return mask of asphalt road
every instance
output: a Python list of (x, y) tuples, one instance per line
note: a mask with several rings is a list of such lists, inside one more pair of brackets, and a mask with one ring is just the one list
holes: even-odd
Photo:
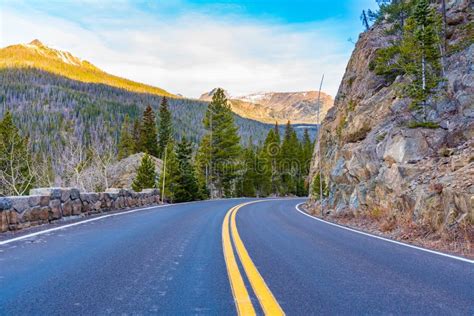
[[(234, 315), (239, 311), (243, 314), (270, 314), (307, 315), (326, 314), (474, 315), (474, 264), (400, 245), (336, 227), (313, 219), (296, 211), (295, 206), (301, 199), (255, 201), (250, 198), (200, 202), (155, 208), (104, 218), (6, 243), (4, 235), (0, 241), (0, 315), (41, 315), (172, 314)], [(251, 204), (234, 207), (247, 202)]]

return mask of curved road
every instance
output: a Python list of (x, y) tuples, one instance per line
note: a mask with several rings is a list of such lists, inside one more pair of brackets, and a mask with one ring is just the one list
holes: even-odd
[(32, 232), (22, 232), (19, 239), (11, 241), (8, 235), (0, 236), (0, 315), (41, 315), (163, 314), (248, 315), (265, 313), (275, 315), (285, 313), (289, 315), (339, 314), (404, 314), (474, 315), (474, 263), (460, 260), (385, 241), (315, 220), (297, 211), (295, 207), (302, 199), (273, 200), (233, 199), (200, 202), (152, 208), (85, 221), (81, 224), (51, 231), (52, 226), (41, 227), (42, 232), (33, 236), (22, 238)]

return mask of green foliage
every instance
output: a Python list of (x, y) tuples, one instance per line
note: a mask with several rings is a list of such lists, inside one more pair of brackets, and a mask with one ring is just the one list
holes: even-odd
[(118, 145), (118, 150), (117, 159), (120, 160), (129, 156), (133, 154), (134, 153), (135, 143), (132, 135), (130, 129), (130, 120), (128, 115), (126, 115), (123, 122), (120, 135), (120, 139)]
[[(33, 156), (41, 156), (42, 162), (50, 159), (55, 175), (52, 179), (65, 179), (62, 157), (71, 138), (77, 138), (76, 143), (85, 147), (106, 148), (118, 148), (121, 130), (125, 117), (129, 115), (134, 143), (139, 145), (141, 116), (147, 104), (160, 104), (163, 97), (151, 94), (135, 93), (108, 86), (76, 81), (31, 68), (25, 69), (6, 68), (0, 70), (0, 118), (9, 110), (14, 116), (16, 124), (23, 135), (29, 135), (32, 140), (29, 145)], [(207, 107), (207, 102), (180, 98), (167, 98), (168, 108), (172, 116), (175, 138), (185, 136), (194, 144), (198, 144), (206, 132), (202, 123)], [(254, 135), (255, 143), (262, 141), (272, 126), (255, 121), (233, 116), (244, 144), (250, 135)], [(53, 181), (53, 185), (62, 185)], [(139, 152), (138, 145), (134, 152)]]
[(212, 100), (208, 107), (204, 120), (204, 125), (208, 132), (209, 142), (209, 177), (211, 185), (216, 191), (217, 196), (223, 196), (228, 197), (232, 196), (233, 188), (238, 173), (240, 154), (241, 153), (240, 140), (231, 110), (223, 90), (219, 88), (214, 95)]
[(160, 107), (159, 113), (159, 117), (158, 140), (159, 138), (158, 145), (158, 154), (161, 158), (168, 143), (172, 140), (173, 134), (172, 121), (172, 117), (168, 107), (168, 102), (166, 97), (163, 97)]
[(161, 194), (163, 199), (171, 202), (175, 202), (175, 198), (174, 194), (176, 190), (180, 169), (175, 149), (175, 146), (173, 142), (169, 142), (166, 148), (166, 150), (163, 156), (163, 171), (160, 178), (159, 182), (159, 186)]
[(137, 170), (137, 175), (132, 184), (132, 189), (137, 192), (144, 190), (142, 189), (147, 189), (156, 188), (156, 182), (157, 174), (155, 169), (155, 165), (151, 157), (147, 154), (146, 152), (141, 161), (141, 163)]
[(319, 173), (314, 177), (312, 185), (312, 195), (315, 199), (319, 200), (321, 196), (321, 187), (322, 189), (322, 194), (323, 198), (329, 196), (329, 188), (325, 180), (320, 178), (321, 177)]
[(384, 140), (387, 134), (388, 133), (384, 132), (379, 134), (376, 136), (376, 142), (378, 143)]
[(257, 172), (257, 157), (254, 146), (250, 145), (247, 148), (243, 149), (242, 157), (243, 163), (243, 167), (242, 174), (237, 185), (238, 196), (251, 197), (257, 197), (257, 189), (259, 185), (259, 175)]
[(302, 195), (304, 184), (304, 179), (302, 173), (302, 155), (303, 151), (301, 145), (298, 140), (296, 133), (290, 123), (288, 122), (285, 129), (285, 132), (281, 147), (281, 154), (279, 158), (279, 171), (281, 175), (281, 195)]
[(339, 140), (340, 138), (341, 140), (344, 129), (347, 125), (347, 116), (345, 113), (340, 117), (339, 122), (336, 128), (336, 134), (338, 138)]
[(191, 143), (186, 140), (186, 138), (182, 138), (181, 142), (178, 145), (176, 151), (176, 155), (179, 167), (179, 169), (175, 176), (176, 182), (174, 188), (174, 192), (172, 192), (175, 202), (184, 202), (196, 200), (200, 199), (199, 188), (198, 182), (196, 177), (194, 167), (192, 163), (192, 150)]
[(155, 115), (153, 110), (151, 106), (147, 106), (143, 114), (143, 119), (141, 125), (139, 143), (139, 151), (147, 153), (155, 157), (159, 158), (159, 150), (157, 141), (157, 129), (155, 119)]
[(28, 194), (35, 184), (35, 176), (33, 171), (31, 155), (28, 149), (28, 139), (20, 135), (18, 129), (14, 123), (12, 113), (6, 112), (3, 118), (0, 122), (0, 195), (23, 195)]
[(434, 122), (428, 121), (421, 122), (417, 121), (412, 121), (408, 123), (408, 127), (411, 128), (421, 128), (436, 129), (440, 127), (439, 124)]
[(407, 82), (401, 85), (403, 96), (411, 97), (413, 104), (412, 108), (416, 109), (425, 104), (428, 98), (434, 91), (442, 79), (440, 73), (441, 73), (440, 52), (440, 18), (434, 9), (430, 8), (428, 0), (414, 0), (416, 1), (407, 2), (407, 6), (402, 7), (401, 11), (408, 15), (408, 18), (403, 18), (401, 26), (402, 35), (392, 42), (390, 46), (386, 48), (379, 49), (376, 56), (374, 70), (377, 75), (384, 76), (390, 85), (398, 75), (407, 75)]

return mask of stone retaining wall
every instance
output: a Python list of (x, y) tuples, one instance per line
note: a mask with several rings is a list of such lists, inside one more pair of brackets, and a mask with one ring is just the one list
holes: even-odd
[(83, 193), (74, 188), (41, 188), (30, 190), (30, 196), (0, 197), (0, 232), (14, 231), (38, 225), (57, 221), (66, 218), (77, 217), (135, 207), (154, 205), (160, 202), (158, 191), (153, 189), (145, 190), (139, 193), (123, 189), (109, 189), (105, 192), (101, 193)]

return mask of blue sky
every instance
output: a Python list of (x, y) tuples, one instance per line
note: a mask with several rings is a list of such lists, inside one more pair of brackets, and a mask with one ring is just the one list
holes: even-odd
[(4, 0), (0, 3), (0, 46), (21, 43), (25, 43), (37, 38), (49, 46), (69, 51), (77, 56), (88, 60), (111, 73), (164, 88), (172, 92), (194, 97), (217, 86), (225, 87), (233, 96), (262, 91), (299, 91), (315, 89), (323, 72), (327, 78), (325, 90), (331, 94), (335, 94), (354, 45), (348, 39), (356, 40), (362, 29), (359, 19), (360, 10), (375, 6), (375, 0), (355, 0), (337, 1), (315, 0), (259, 0), (223, 0), (219, 1), (191, 0), (142, 1), (122, 0), (113, 1), (75, 0), (48, 1)]

